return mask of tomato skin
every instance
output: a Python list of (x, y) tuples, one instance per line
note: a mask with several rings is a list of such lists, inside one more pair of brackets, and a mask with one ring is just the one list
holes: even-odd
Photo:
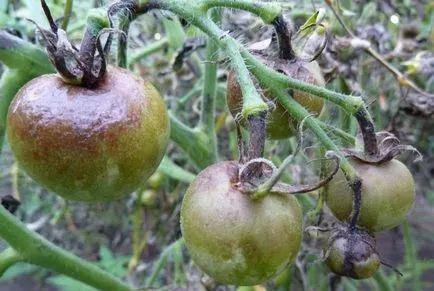
[[(349, 251), (348, 246), (349, 242), (348, 238), (341, 237), (335, 239), (327, 251), (328, 256), (325, 261), (328, 267), (335, 273), (344, 276), (348, 276), (354, 279), (364, 279), (372, 277), (376, 273), (380, 266), (380, 258), (370, 245), (361, 240), (354, 241), (354, 245)], [(350, 256), (347, 263), (349, 265), (347, 269), (345, 266), (345, 255)]]
[[(267, 138), (276, 140), (287, 138), (296, 135), (297, 124), (280, 104), (276, 102), (276, 108), (267, 116)], [(320, 68), (317, 62), (306, 63), (302, 61), (292, 62), (285, 60), (278, 60), (283, 63), (289, 63), (285, 66), (281, 64), (280, 65), (286, 68), (286, 73), (291, 77), (319, 86), (324, 86), (325, 82), (320, 72)], [(242, 93), (235, 74), (232, 70), (228, 75), (227, 90), (227, 104), (231, 115), (235, 118), (241, 113), (242, 107)], [(324, 106), (324, 99), (296, 90), (294, 90), (292, 96), (295, 100), (307, 109), (310, 113), (317, 115), (321, 113)], [(270, 100), (274, 99), (269, 93), (265, 93), (265, 97)], [(273, 62), (266, 62), (268, 65), (273, 66)]]
[(301, 246), (302, 232), (302, 211), (296, 199), (290, 196), (270, 195), (260, 199), (254, 200), (234, 187), (237, 176), (239, 165), (236, 161), (225, 161), (213, 165), (202, 171), (188, 189), (184, 197), (181, 210), (181, 229), (188, 249), (195, 263), (207, 274), (222, 283), (246, 286), (260, 284), (271, 278), (285, 269), (289, 264), (293, 263)]
[(170, 125), (166, 107), (162, 98), (152, 84), (126, 70), (117, 68), (109, 68), (104, 80), (94, 88), (90, 89), (66, 84), (58, 75), (43, 75), (27, 83), (16, 95), (9, 109), (7, 130), (10, 145), (17, 160), (24, 170), (37, 182), (66, 199), (93, 202), (116, 200), (132, 192), (152, 174), (158, 166), (165, 152), (169, 139)]
[[(358, 224), (372, 232), (380, 232), (394, 227), (402, 223), (405, 219), (413, 206), (415, 199), (415, 185), (412, 175), (404, 164), (395, 159), (379, 165), (368, 164), (354, 159), (349, 160), (359, 174), (362, 180), (362, 196), (361, 209)], [(340, 170), (335, 177), (327, 184), (327, 190), (326, 203), (337, 219), (343, 221), (348, 220), (352, 207), (353, 193), (345, 179), (343, 174)]]

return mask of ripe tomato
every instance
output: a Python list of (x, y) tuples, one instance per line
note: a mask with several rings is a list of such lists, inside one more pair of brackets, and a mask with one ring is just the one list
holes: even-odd
[(165, 152), (168, 143), (170, 127), (168, 115), (163, 99), (151, 83), (145, 81), (126, 70), (118, 68), (109, 68), (104, 80), (92, 89), (65, 84), (58, 75), (43, 75), (27, 83), (16, 95), (9, 109), (7, 131), (11, 148), (18, 162), (31, 177), (42, 185), (66, 199), (94, 202), (118, 199), (132, 192), (152, 174), (158, 166)]
[(184, 197), (181, 210), (181, 229), (188, 249), (195, 263), (206, 273), (218, 281), (223, 283), (247, 286), (262, 283), (285, 269), (289, 264), (293, 263), (300, 248), (302, 236), (302, 212), (295, 197), (270, 194), (261, 199), (255, 200), (235, 187), (238, 177), (239, 164), (234, 161), (226, 161), (212, 165), (200, 173), (188, 189)]
[[(278, 60), (280, 66), (276, 69), (284, 68), (284, 73), (296, 79), (320, 86), (324, 86), (325, 82), (320, 72), (321, 71), (316, 61), (309, 63), (300, 60), (296, 61)], [(293, 120), (283, 107), (277, 103), (275, 109), (268, 115), (267, 122), (267, 135), (269, 139), (283, 139), (295, 135), (297, 126), (297, 122)], [(235, 73), (231, 71), (228, 76), (227, 89), (227, 103), (229, 110), (235, 119), (242, 109), (242, 94), (241, 89), (237, 81)], [(295, 100), (306, 108), (311, 113), (319, 115), (323, 109), (324, 103), (323, 99), (310, 94), (294, 90), (292, 96)], [(265, 93), (266, 98), (273, 101), (273, 97), (269, 93)], [(277, 66), (275, 62), (265, 62), (270, 66), (275, 67)]]
[[(379, 165), (375, 165), (366, 163), (353, 159), (351, 163), (355, 168), (359, 174), (362, 180), (362, 192), (361, 209), (358, 224), (372, 232), (377, 232), (389, 229), (402, 223), (411, 209), (415, 199), (415, 187), (413, 177), (405, 165), (399, 161), (395, 159)], [(340, 170), (336, 175), (327, 185), (327, 192), (326, 201), (327, 205), (336, 217), (341, 221), (348, 220), (350, 214), (352, 209), (353, 197), (353, 193), (348, 185), (342, 172)]]

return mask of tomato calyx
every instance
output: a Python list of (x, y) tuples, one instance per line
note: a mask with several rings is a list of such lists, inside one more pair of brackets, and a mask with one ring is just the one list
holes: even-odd
[(339, 159), (334, 155), (327, 158), (336, 162), (335, 166), (332, 172), (322, 179), (314, 183), (301, 185), (293, 185), (281, 182), (278, 181), (286, 165), (285, 161), (279, 169), (269, 160), (262, 158), (253, 159), (246, 163), (240, 165), (237, 179), (233, 186), (243, 193), (251, 195), (254, 198), (260, 198), (266, 193), (281, 194), (279, 195), (290, 194), (301, 194), (311, 192), (320, 188), (327, 184), (339, 170)]
[[(89, 88), (95, 87), (104, 77), (107, 71), (106, 56), (109, 52), (112, 39), (111, 33), (119, 31), (112, 29), (103, 29), (96, 35), (88, 30), (86, 32), (80, 48), (75, 47), (68, 39), (66, 32), (57, 25), (53, 18), (49, 8), (44, 0), (41, 0), (41, 5), (48, 21), (50, 26), (50, 30), (44, 29), (34, 22), (41, 36), (50, 60), (55, 67), (57, 71), (65, 82), (70, 84), (77, 85)], [(101, 35), (105, 33), (110, 33), (103, 48), (100, 39)], [(89, 15), (88, 21), (93, 16)]]
[(386, 131), (376, 132), (376, 141), (378, 145), (378, 152), (375, 154), (369, 154), (365, 152), (361, 152), (353, 149), (344, 149), (343, 153), (346, 157), (350, 157), (356, 159), (365, 163), (378, 165), (389, 161), (393, 159), (397, 156), (409, 151), (414, 153), (418, 156), (414, 159), (414, 163), (422, 160), (422, 155), (417, 149), (410, 145), (403, 145), (397, 137), (391, 133)]

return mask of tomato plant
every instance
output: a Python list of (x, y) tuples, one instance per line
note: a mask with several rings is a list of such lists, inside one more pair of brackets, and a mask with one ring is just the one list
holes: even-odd
[[(431, 172), (427, 162), (421, 166), (411, 166), (407, 158), (399, 162), (398, 156), (406, 152), (420, 153), (406, 142), (418, 144), (426, 154), (431, 152), (426, 120), (432, 116), (432, 86), (429, 63), (431, 7), (414, 0), (415, 9), (394, 2), (392, 10), (387, 3), (347, 1), (294, 1), (290, 3), (250, 0), (184, 0), (114, 1), (99, 8), (99, 1), (57, 1), (41, 1), (41, 12), (32, 0), (0, 5), (0, 24), (8, 23), (0, 32), (0, 147), (7, 134), (5, 162), (12, 164), (0, 175), (9, 189), (0, 192), (0, 248), (0, 277), (22, 261), (60, 274), (43, 281), (80, 290), (76, 280), (101, 290), (161, 289), (212, 290), (226, 289), (277, 290), (367, 289), (376, 286), (377, 290), (427, 289), (421, 275), (432, 266), (418, 260), (424, 243), (414, 242), (410, 226), (427, 227), (416, 218), (426, 216), (416, 202), (427, 197), (422, 176)], [(10, 17), (22, 9), (36, 13), (29, 23)], [(411, 115), (418, 115), (410, 138), (406, 133), (404, 120)], [(424, 29), (403, 26), (423, 14)], [(388, 244), (403, 240), (405, 255)], [(68, 201), (98, 202), (95, 206)], [(101, 261), (95, 265), (79, 257)], [(44, 13), (49, 25), (42, 27)], [(125, 256), (125, 250), (131, 248), (131, 256)], [(398, 226), (399, 232), (386, 231)], [(396, 267), (386, 263), (399, 261)], [(148, 13), (154, 17), (138, 17)]]

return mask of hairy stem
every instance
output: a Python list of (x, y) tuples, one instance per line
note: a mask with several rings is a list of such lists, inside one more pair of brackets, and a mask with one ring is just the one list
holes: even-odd
[(250, 12), (260, 17), (264, 22), (268, 24), (272, 23), (275, 19), (281, 15), (282, 8), (279, 4), (271, 2), (261, 2), (250, 0), (201, 0), (200, 3), (200, 9), (207, 10), (213, 7), (224, 7), (238, 9)]
[(23, 223), (19, 221), (3, 207), (0, 207), (0, 237), (6, 241), (19, 255), (23, 261), (49, 269), (61, 273), (99, 289), (104, 290), (131, 290), (131, 287), (114, 277), (110, 274), (103, 271), (92, 264), (84, 261), (76, 256), (63, 250), (36, 233), (29, 230)]
[[(259, 61), (249, 53), (246, 49), (241, 46), (239, 46), (241, 53), (250, 69), (261, 73), (263, 79), (268, 79), (268, 81), (274, 81), (279, 83), (285, 87), (298, 90), (304, 92), (314, 95), (329, 101), (341, 107), (346, 111), (352, 114), (354, 114), (364, 108), (365, 104), (361, 97), (342, 94), (319, 86), (314, 85), (298, 80), (275, 71)], [(275, 86), (279, 86), (279, 84), (274, 84)]]

